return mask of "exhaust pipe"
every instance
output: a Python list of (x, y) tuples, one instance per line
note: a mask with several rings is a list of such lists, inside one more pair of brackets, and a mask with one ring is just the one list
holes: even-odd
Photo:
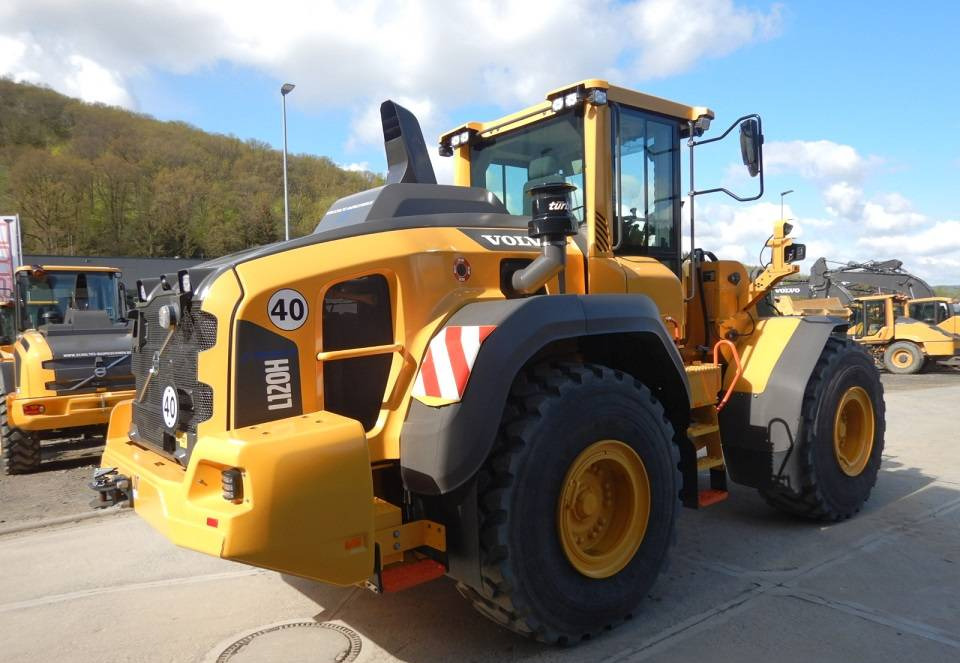
[(531, 187), (527, 192), (532, 198), (532, 218), (528, 225), (528, 236), (539, 241), (542, 247), (542, 253), (529, 265), (513, 273), (510, 286), (519, 294), (531, 294), (537, 291), (555, 276), (559, 275), (561, 293), (565, 292), (564, 273), (567, 237), (575, 235), (579, 232), (577, 222), (570, 209), (570, 194), (577, 188), (563, 180), (541, 183)]

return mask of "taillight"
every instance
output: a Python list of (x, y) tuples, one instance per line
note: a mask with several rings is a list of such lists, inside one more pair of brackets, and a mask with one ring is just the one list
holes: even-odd
[(221, 476), (222, 490), (223, 498), (228, 501), (235, 502), (241, 501), (243, 497), (242, 471), (237, 468), (230, 468), (222, 471)]
[(40, 415), (45, 413), (45, 406), (42, 404), (25, 404), (23, 407), (24, 415)]

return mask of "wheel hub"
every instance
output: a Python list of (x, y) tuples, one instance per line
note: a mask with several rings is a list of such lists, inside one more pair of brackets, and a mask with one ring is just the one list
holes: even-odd
[(614, 575), (625, 567), (633, 557), (643, 540), (650, 512), (650, 485), (644, 465), (638, 454), (629, 446), (617, 440), (603, 440), (589, 446), (575, 458), (566, 475), (558, 504), (558, 527), (560, 540), (566, 557), (578, 572), (591, 578), (605, 578)]
[(868, 464), (872, 452), (875, 429), (873, 406), (868, 394), (862, 387), (856, 386), (849, 388), (843, 395), (837, 408), (834, 426), (834, 450), (836, 459), (841, 470), (847, 475), (852, 477), (859, 476)]

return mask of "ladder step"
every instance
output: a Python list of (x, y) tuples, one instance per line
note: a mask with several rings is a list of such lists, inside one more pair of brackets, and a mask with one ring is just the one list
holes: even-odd
[(719, 432), (719, 424), (693, 423), (688, 428), (687, 435), (692, 438), (700, 437)]
[(723, 458), (719, 458), (706, 456), (697, 459), (697, 469), (700, 471), (723, 467), (724, 463)]
[(728, 498), (728, 491), (706, 489), (708, 490), (700, 490), (698, 498), (698, 506), (702, 508), (710, 506), (725, 500)]
[(444, 565), (431, 559), (424, 559), (414, 562), (404, 563), (382, 569), (381, 576), (383, 592), (397, 592), (433, 580), (442, 576), (447, 572)]

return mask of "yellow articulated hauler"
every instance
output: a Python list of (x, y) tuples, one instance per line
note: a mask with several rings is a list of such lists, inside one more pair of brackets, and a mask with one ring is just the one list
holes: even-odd
[[(903, 295), (885, 294), (855, 298), (849, 305), (851, 316), (850, 336), (866, 347), (874, 357), (877, 363), (893, 373), (902, 374), (914, 374), (920, 372), (927, 364), (935, 362), (956, 363), (960, 358), (960, 337), (937, 325), (935, 317), (933, 322), (916, 317), (924, 312), (925, 304), (936, 300), (911, 300)], [(949, 322), (949, 318), (943, 317), (940, 322)]]
[(743, 266), (698, 249), (685, 258), (681, 250), (681, 144), (691, 150), (738, 130), (745, 165), (762, 182), (762, 135), (759, 116), (743, 117), (716, 139), (703, 139), (714, 113), (589, 79), (550, 93), (542, 103), (492, 122), (466, 124), (441, 137), (440, 153), (454, 160), (455, 186), (437, 185), (416, 118), (391, 101), (380, 107), (389, 169), (386, 185), (335, 202), (312, 235), (239, 253), (139, 284), (133, 365), (137, 395), (114, 410), (97, 485), (107, 502), (124, 499), (174, 543), (213, 555), (330, 583), (393, 591), (448, 574), (480, 612), (517, 633), (554, 643), (573, 643), (617, 625), (634, 613), (662, 566), (681, 505), (699, 509), (726, 498), (726, 478), (756, 488), (773, 506), (803, 517), (835, 522), (858, 512), (875, 484), (884, 441), (884, 401), (877, 372), (868, 354), (846, 338), (846, 323), (829, 317), (760, 318), (755, 306), (804, 253), (785, 222), (775, 223), (769, 268), (752, 282)]
[(113, 405), (132, 396), (131, 351), (131, 333), (125, 317), (123, 289), (118, 269), (105, 267), (23, 266), (15, 271), (14, 306), (1, 305), (4, 327), (0, 365), (0, 386), (3, 396), (0, 402), (0, 443), (6, 474), (28, 473), (39, 469), (41, 464), (41, 441), (104, 433)]

